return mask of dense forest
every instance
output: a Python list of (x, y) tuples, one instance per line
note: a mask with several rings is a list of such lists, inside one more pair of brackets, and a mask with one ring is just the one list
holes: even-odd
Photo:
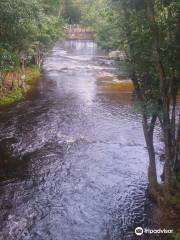
[[(180, 80), (180, 0), (174, 0), (76, 0), (0, 0), (0, 96), (2, 105), (12, 102), (21, 98), (27, 88), (26, 84), (39, 76), (42, 63), (45, 55), (57, 41), (65, 38), (65, 30), (69, 24), (78, 24), (83, 27), (90, 27), (95, 30), (96, 40), (100, 47), (109, 51), (123, 51), (126, 57), (124, 63), (128, 70), (129, 76), (134, 84), (136, 100), (136, 110), (141, 113), (143, 130), (149, 158), (148, 178), (149, 180), (149, 193), (163, 209), (167, 209), (166, 215), (171, 211), (174, 211), (178, 218), (180, 207), (180, 115), (179, 102)], [(162, 182), (159, 183), (157, 177), (157, 157), (154, 144), (154, 134), (157, 126), (161, 131), (164, 148), (163, 158), (164, 164), (164, 168), (161, 176)], [(11, 97), (7, 96), (10, 92)], [(13, 81), (9, 82), (11, 77)]]

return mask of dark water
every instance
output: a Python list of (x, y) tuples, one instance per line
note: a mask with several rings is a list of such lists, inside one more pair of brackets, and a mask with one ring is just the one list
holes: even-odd
[(151, 206), (146, 193), (147, 185), (147, 169), (148, 161), (141, 124), (140, 117), (131, 111), (131, 98), (130, 94), (103, 88), (103, 83), (99, 84), (96, 79), (97, 73), (103, 70), (115, 71), (109, 61), (99, 58), (103, 53), (98, 51), (95, 43), (88, 41), (73, 41), (57, 45), (44, 63), (44, 72), (37, 90), (24, 101), (2, 112), (0, 116), (0, 135), (1, 157), (5, 162), (1, 167), (0, 198), (0, 239), (65, 240), (103, 240), (134, 239), (133, 233), (135, 226), (146, 226)]

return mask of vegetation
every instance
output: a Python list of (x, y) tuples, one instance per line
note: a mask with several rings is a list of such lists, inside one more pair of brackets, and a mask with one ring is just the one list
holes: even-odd
[(120, 45), (121, 39), (121, 33), (119, 30), (120, 25), (119, 24), (120, 22), (119, 17), (119, 13), (113, 10), (112, 7), (110, 0), (92, 0), (85, 5), (82, 11), (81, 23), (86, 26), (92, 26), (93, 28), (96, 32), (96, 39), (100, 46), (105, 49), (114, 50), (118, 49)]
[(18, 87), (14, 89), (9, 95), (2, 97), (0, 103), (0, 107), (2, 107), (13, 104), (13, 103), (18, 101), (22, 99), (23, 98), (23, 94), (21, 88)]
[[(20, 79), (13, 78), (12, 81), (13, 87), (10, 89), (5, 85), (3, 90), (5, 90), (5, 91), (1, 91), (0, 100), (0, 107), (4, 107), (10, 105), (19, 101), (23, 99), (25, 94), (29, 92), (34, 85), (37, 80), (40, 76), (41, 74), (41, 70), (39, 66), (34, 66), (32, 67), (27, 67), (25, 71), (25, 79), (23, 80), (24, 84), (23, 85), (19, 84), (20, 80)], [(16, 76), (20, 77), (21, 76), (20, 72), (18, 75), (16, 72)]]
[[(0, 81), (1, 91), (0, 96), (4, 96), (1, 100), (1, 105), (12, 102), (21, 98), (22, 94), (21, 88), (25, 85), (24, 80), (25, 80), (26, 68), (34, 65), (40, 67), (42, 63), (44, 55), (57, 39), (63, 36), (63, 28), (65, 21), (58, 13), (58, 5), (60, 9), (60, 2), (55, 0), (50, 1), (40, 0), (2, 0), (0, 3)], [(12, 86), (9, 88), (6, 87), (6, 82), (9, 81), (8, 76), (9, 72), (18, 72), (22, 76), (18, 86), (15, 86), (16, 78), (12, 82)], [(6, 93), (11, 89), (10, 96), (6, 96)], [(31, 73), (33, 72), (33, 67)]]
[(81, 12), (82, 0), (62, 0), (61, 9), (61, 13), (64, 18), (67, 19), (68, 23), (71, 24), (78, 24), (80, 22), (81, 16)]

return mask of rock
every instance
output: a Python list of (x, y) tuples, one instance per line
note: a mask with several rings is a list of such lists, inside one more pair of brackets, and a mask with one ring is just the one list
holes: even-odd
[(112, 80), (116, 78), (117, 77), (113, 74), (108, 72), (100, 72), (99, 74), (98, 72), (97, 79), (100, 80)]
[(109, 53), (109, 58), (111, 59), (115, 59), (115, 60), (119, 59), (120, 60), (124, 60), (126, 57), (124, 52), (122, 51), (120, 51), (116, 50), (118, 51), (113, 51)]

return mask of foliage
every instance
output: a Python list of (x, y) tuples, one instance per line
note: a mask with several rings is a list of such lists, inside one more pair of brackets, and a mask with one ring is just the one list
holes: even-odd
[[(64, 22), (60, 16), (52, 15), (53, 11), (53, 7), (57, 6), (57, 1), (51, 1), (55, 5), (51, 5), (44, 1), (36, 0), (2, 0), (0, 3), (0, 43), (3, 47), (1, 50), (1, 57), (0, 62), (4, 61), (0, 70), (1, 72), (8, 70), (7, 67), (10, 68), (19, 61), (19, 64), (25, 61), (26, 65), (34, 59), (36, 55), (42, 55), (58, 38), (62, 36), (61, 32), (63, 32), (63, 26)], [(49, 9), (49, 12), (46, 10)]]
[(60, 0), (60, 4), (59, 15), (60, 15), (65, 19), (66, 19), (69, 24), (79, 24), (81, 18), (83, 5), (85, 4), (84, 0)]
[(0, 72), (5, 71), (5, 72), (14, 70), (15, 66), (19, 65), (18, 64), (18, 61), (16, 55), (7, 50), (3, 48), (0, 48)]
[[(59, 15), (61, 6), (61, 2), (58, 0), (52, 0), (48, 1), (44, 0), (1, 0), (0, 3), (0, 82), (1, 86), (0, 93), (3, 96), (6, 89), (3, 85), (7, 74), (14, 71), (21, 72), (22, 76), (27, 73), (28, 82), (32, 81), (31, 77), (33, 78), (39, 74), (37, 69), (41, 66), (44, 55), (53, 45), (55, 41), (56, 41), (64, 36), (64, 32), (63, 28), (66, 21)], [(19, 87), (17, 87), (9, 96), (5, 97), (4, 96), (0, 103), (5, 105), (21, 98)], [(26, 68), (32, 65), (39, 66), (34, 69), (34, 73), (31, 68), (31, 74), (26, 72)], [(14, 79), (13, 87), (15, 85), (16, 79)], [(21, 83), (21, 88), (25, 84)]]
[(120, 29), (121, 28), (120, 19), (121, 19), (120, 14), (116, 11), (113, 10), (111, 1), (109, 0), (90, 0), (92, 1), (87, 1), (84, 5), (82, 12), (81, 23), (86, 26), (90, 26), (93, 27), (96, 32), (96, 38), (98, 43), (102, 48), (114, 50), (119, 48), (121, 44), (122, 40), (122, 37)]
[(0, 84), (2, 87), (3, 82), (7, 72), (10, 71), (14, 71), (15, 69), (18, 65), (18, 60), (16, 55), (9, 51), (3, 48), (0, 48)]

